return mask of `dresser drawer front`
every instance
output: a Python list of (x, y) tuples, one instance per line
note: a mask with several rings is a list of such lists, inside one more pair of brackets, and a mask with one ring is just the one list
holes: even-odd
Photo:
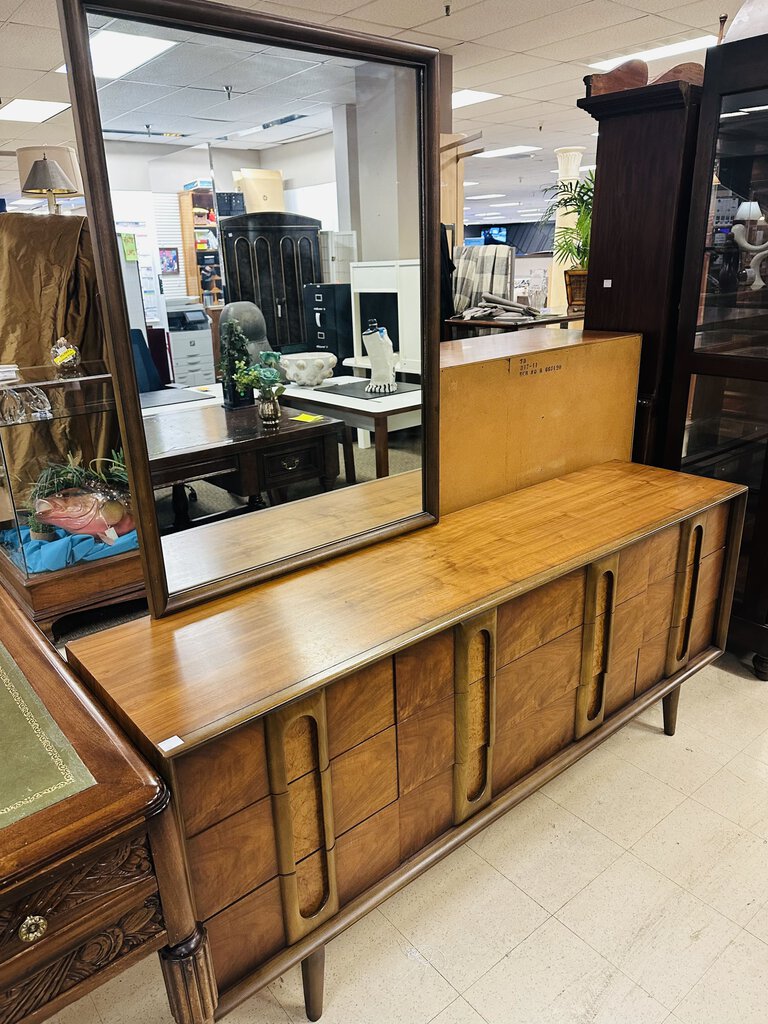
[[(28, 948), (88, 913), (94, 903), (102, 904), (133, 886), (153, 878), (153, 867), (146, 836), (142, 835), (126, 840), (105, 850), (61, 877), (17, 900), (0, 910), (0, 960), (4, 960), (23, 949)], [(19, 935), (19, 930), (30, 938), (23, 942)], [(43, 928), (43, 933), (38, 940), (33, 937)]]
[(268, 454), (263, 455), (264, 479), (265, 489), (290, 484), (293, 480), (321, 475), (324, 467), (323, 450), (320, 441)]
[(148, 947), (147, 952), (160, 947), (165, 939), (165, 935), (158, 896), (154, 894), (143, 901), (139, 905), (121, 914), (112, 924), (102, 927), (74, 949), (52, 961), (31, 975), (26, 974), (23, 981), (0, 992), (0, 1024), (16, 1024), (43, 1007), (52, 1014), (77, 997), (75, 989), (142, 947)]

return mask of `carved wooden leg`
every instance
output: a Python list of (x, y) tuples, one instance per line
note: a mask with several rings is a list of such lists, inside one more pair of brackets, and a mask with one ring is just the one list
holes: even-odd
[(311, 954), (301, 962), (302, 977), (306, 1015), (310, 1021), (318, 1021), (322, 1015), (324, 990), (325, 946), (323, 946)]
[(759, 680), (768, 681), (768, 657), (756, 653), (753, 658), (753, 669), (756, 676)]
[(199, 924), (197, 929), (188, 940), (173, 947), (167, 947), (160, 951), (160, 959), (169, 1002), (173, 1016), (177, 1024), (212, 1024), (218, 996), (206, 930)]
[(680, 691), (680, 686), (678, 686), (663, 698), (663, 708), (664, 730), (666, 735), (671, 736), (675, 735)]

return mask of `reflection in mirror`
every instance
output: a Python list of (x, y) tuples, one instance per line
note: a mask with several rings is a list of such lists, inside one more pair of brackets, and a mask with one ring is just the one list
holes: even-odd
[(418, 77), (415, 69), (89, 15), (93, 55), (109, 32), (121, 38), (122, 67), (96, 69), (98, 98), (130, 331), (169, 594), (178, 593), (423, 513), (421, 399), (422, 337)]
[(695, 347), (710, 354), (739, 357), (765, 358), (768, 353), (764, 330), (765, 307), (768, 296), (768, 228), (765, 215), (768, 211), (768, 89), (726, 95), (722, 101), (716, 145), (715, 171), (711, 191), (707, 241), (702, 278)]
[[(65, 146), (19, 148), (14, 162), (20, 190), (0, 216), (0, 458), (0, 580), (14, 592), (36, 620), (48, 625), (54, 616), (127, 595), (130, 580), (136, 593), (141, 581), (137, 534), (129, 490), (101, 319), (92, 240), (75, 149)], [(42, 131), (61, 132), (63, 125), (47, 122)]]

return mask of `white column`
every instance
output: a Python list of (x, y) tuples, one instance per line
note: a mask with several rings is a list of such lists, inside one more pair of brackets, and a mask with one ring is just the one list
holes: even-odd
[[(558, 182), (578, 180), (581, 161), (585, 146), (572, 146), (554, 149), (558, 162)], [(565, 308), (567, 304), (567, 298), (564, 277), (564, 270), (569, 269), (567, 264), (559, 263), (554, 255), (550, 272), (548, 303), (551, 308)], [(555, 238), (560, 227), (576, 224), (576, 214), (568, 214), (558, 210), (556, 214), (555, 225)]]

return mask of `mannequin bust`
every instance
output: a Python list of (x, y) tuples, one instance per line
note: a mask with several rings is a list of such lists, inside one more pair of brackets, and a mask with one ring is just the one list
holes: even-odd
[(371, 379), (365, 390), (370, 393), (392, 393), (397, 391), (397, 384), (395, 378), (395, 370), (398, 360), (394, 353), (392, 342), (385, 328), (380, 326), (372, 319), (363, 335), (363, 342), (371, 363)]
[(259, 353), (273, 350), (267, 336), (266, 323), (263, 313), (256, 304), (246, 301), (236, 301), (225, 305), (222, 310), (219, 322), (220, 326), (231, 320), (237, 321), (248, 340), (248, 349), (251, 360), (254, 364), (258, 362)]

